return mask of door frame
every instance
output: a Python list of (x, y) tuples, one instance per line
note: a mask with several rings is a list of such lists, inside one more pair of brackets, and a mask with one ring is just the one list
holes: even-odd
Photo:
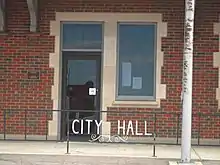
[[(60, 128), (61, 133), (60, 136), (61, 140), (64, 140), (66, 137), (65, 128), (65, 124), (64, 119), (65, 121), (65, 115), (62, 110), (64, 110), (68, 108), (66, 102), (66, 98), (67, 80), (68, 62), (68, 60), (96, 60), (97, 62), (97, 84), (96, 88), (98, 88), (98, 91), (96, 97), (96, 111), (100, 111), (101, 105), (101, 86), (102, 64), (102, 52), (95, 52), (79, 51), (81, 52), (75, 51), (63, 51), (62, 54), (62, 84), (61, 91), (62, 89), (61, 95), (62, 93), (61, 104), (61, 118), (60, 122), (61, 126)], [(99, 113), (97, 121), (98, 119), (99, 121), (101, 117), (101, 113)]]

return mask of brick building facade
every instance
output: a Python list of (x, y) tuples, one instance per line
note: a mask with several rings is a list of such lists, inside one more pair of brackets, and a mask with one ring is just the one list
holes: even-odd
[[(57, 112), (53, 112), (52, 116), (37, 110), (41, 109), (45, 110), (62, 109), (62, 73), (62, 52), (67, 50), (62, 50), (61, 46), (63, 41), (61, 23), (70, 22), (103, 22), (103, 44), (101, 57), (100, 104), (99, 109), (105, 110), (124, 111), (134, 111), (133, 115), (102, 114), (102, 118), (105, 122), (103, 126), (103, 130), (114, 132), (114, 121), (119, 119), (127, 120), (152, 119), (152, 115), (142, 115), (137, 112), (181, 112), (181, 87), (184, 32), (184, 0), (150, 0), (146, 1), (142, 0), (61, 0), (38, 0), (37, 17), (37, 32), (30, 32), (30, 23), (34, 18), (33, 11), (28, 8), (28, 0), (6, 0), (5, 10), (5, 29), (0, 35), (0, 110), (2, 119), (4, 110), (11, 110), (7, 115), (6, 130), (8, 134), (24, 134), (24, 111), (18, 110), (35, 110), (26, 114), (27, 122), (27, 133), (31, 135), (43, 135), (47, 132), (49, 136), (54, 136), (59, 138), (61, 126), (59, 116)], [(117, 74), (117, 21), (133, 23), (156, 23), (155, 59), (155, 88), (154, 99), (116, 99), (118, 95)], [(193, 97), (193, 112), (212, 113), (219, 113), (220, 100), (219, 79), (220, 56), (219, 55), (219, 42), (220, 26), (219, 20), (220, 2), (216, 0), (197, 0), (196, 5), (194, 47)], [(175, 130), (177, 117), (171, 114), (157, 115), (157, 128), (158, 136), (163, 137), (176, 137)], [(200, 129), (202, 138), (219, 138), (220, 134), (220, 121), (219, 117), (211, 117), (209, 118), (201, 118), (202, 123)], [(193, 117), (193, 137), (196, 137), (198, 130), (198, 117)], [(31, 72), (39, 72), (39, 79), (31, 79), (28, 75), (30, 76)], [(50, 119), (46, 128), (45, 126), (46, 118)], [(3, 121), (0, 132), (3, 134)]]

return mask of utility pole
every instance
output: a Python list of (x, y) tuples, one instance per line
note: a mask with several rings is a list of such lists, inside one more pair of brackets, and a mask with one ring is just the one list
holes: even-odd
[(183, 69), (182, 96), (182, 129), (181, 150), (181, 163), (184, 164), (189, 164), (191, 160), (191, 141), (192, 121), (192, 87), (193, 67), (193, 46), (194, 26), (195, 2), (195, 0), (185, 0), (185, 16), (184, 37), (184, 50), (183, 65)]

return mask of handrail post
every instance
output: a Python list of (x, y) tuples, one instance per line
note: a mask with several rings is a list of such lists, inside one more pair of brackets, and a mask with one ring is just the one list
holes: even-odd
[(177, 146), (179, 142), (179, 125), (180, 121), (179, 123), (180, 118), (180, 114), (178, 112), (177, 117), (177, 137), (176, 142)]
[(154, 127), (153, 140), (154, 141), (153, 144), (153, 157), (156, 157), (156, 122), (157, 118), (156, 117), (156, 113), (154, 113)]
[(201, 122), (200, 124), (201, 120), (201, 113), (199, 113), (198, 116), (198, 145), (200, 145), (200, 132)]
[(27, 140), (27, 127), (26, 129), (27, 123), (27, 110), (25, 109), (24, 111), (25, 115), (24, 113), (25, 117), (24, 121), (25, 119), (24, 123), (25, 121), (24, 125), (25, 123), (25, 131), (24, 129), (25, 133), (25, 140)]
[[(45, 120), (46, 128), (46, 133), (45, 131), (46, 135), (46, 142), (48, 139), (48, 111), (46, 111), (46, 122)], [(52, 109), (52, 113), (53, 115), (53, 111)]]
[(4, 113), (3, 116), (4, 130), (4, 140), (6, 140), (6, 110), (4, 108), (3, 113)]
[(69, 132), (70, 134), (69, 129), (69, 110), (67, 110), (67, 116), (66, 114), (67, 118), (67, 144), (66, 148), (67, 146), (67, 150), (66, 154), (69, 154)]
[(70, 140), (69, 137), (70, 139), (70, 135), (69, 128), (70, 130), (69, 123), (70, 125), (69, 116), (70, 107), (69, 103), (70, 105), (69, 100), (70, 99), (68, 95), (66, 98), (66, 109), (64, 111), (66, 115), (67, 127), (66, 125), (67, 130), (66, 134), (67, 132), (67, 142), (66, 151), (67, 149), (66, 154), (69, 154), (69, 149), (70, 145), (69, 147)]
[(156, 157), (156, 133), (154, 131), (153, 136), (154, 141), (153, 146), (153, 157)]

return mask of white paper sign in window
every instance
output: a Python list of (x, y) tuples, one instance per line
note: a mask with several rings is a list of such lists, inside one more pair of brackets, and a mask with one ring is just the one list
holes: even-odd
[(142, 89), (142, 77), (133, 77), (132, 88), (133, 89)]
[(127, 87), (131, 86), (131, 63), (129, 62), (123, 62), (122, 65), (122, 86), (124, 87), (128, 86)]

